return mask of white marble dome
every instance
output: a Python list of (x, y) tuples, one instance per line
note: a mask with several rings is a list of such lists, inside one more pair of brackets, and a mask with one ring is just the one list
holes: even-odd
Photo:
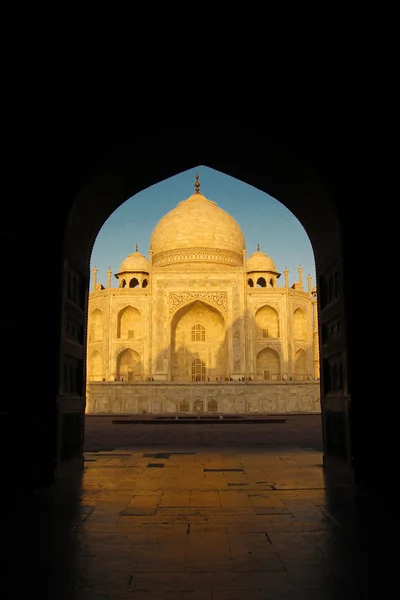
[(151, 236), (150, 247), (153, 253), (152, 260), (154, 267), (183, 262), (214, 262), (223, 263), (233, 266), (243, 266), (243, 251), (245, 247), (245, 239), (242, 231), (235, 219), (224, 210), (218, 207), (216, 203), (204, 197), (198, 190), (193, 195), (180, 203), (163, 217), (156, 226)]
[(276, 268), (275, 264), (271, 258), (266, 254), (258, 250), (249, 257), (246, 262), (247, 268), (247, 272), (276, 272)]
[(119, 269), (119, 273), (132, 272), (140, 272), (149, 273), (150, 267), (150, 263), (148, 259), (144, 255), (137, 251), (129, 255), (125, 258), (121, 264)]

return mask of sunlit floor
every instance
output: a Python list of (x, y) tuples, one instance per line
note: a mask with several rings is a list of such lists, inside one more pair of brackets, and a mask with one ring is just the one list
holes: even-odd
[[(318, 435), (299, 434), (300, 444), (285, 443), (285, 427), (273, 430), (273, 425), (265, 425), (275, 440), (264, 446), (241, 442), (240, 437), (246, 438), (242, 425), (237, 426), (236, 443), (224, 448), (192, 444), (162, 444), (160, 429), (154, 447), (124, 444), (111, 449), (114, 430), (110, 419), (101, 421), (101, 438), (108, 449), (86, 451), (84, 472), (78, 482), (62, 489), (58, 486), (37, 496), (37, 507), (41, 523), (40, 565), (37, 573), (41, 587), (37, 594), (39, 598), (87, 600), (162, 600), (243, 600), (279, 599), (342, 600), (369, 598), (367, 568), (374, 553), (378, 554), (376, 534), (366, 533), (365, 514), (342, 481), (326, 481), (322, 465), (322, 452), (311, 447), (319, 444)], [(86, 447), (96, 446), (96, 426), (87, 434)], [(176, 435), (188, 436), (188, 426), (175, 426)], [(135, 425), (135, 436), (146, 440), (150, 435)], [(169, 441), (174, 426), (166, 426), (164, 432)], [(199, 425), (205, 434), (207, 425)], [(220, 442), (224, 434), (220, 428)], [(107, 444), (107, 427), (110, 433)]]

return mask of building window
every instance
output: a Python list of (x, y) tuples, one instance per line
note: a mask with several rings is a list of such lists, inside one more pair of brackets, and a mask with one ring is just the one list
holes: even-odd
[(192, 381), (205, 381), (205, 362), (198, 358), (192, 361)]
[(133, 371), (128, 371), (127, 376), (127, 380), (129, 381), (133, 381), (134, 379), (134, 375)]
[(263, 329), (262, 332), (262, 336), (263, 338), (267, 338), (269, 337), (268, 333), (268, 329)]
[(134, 330), (128, 330), (128, 339), (134, 339)]
[(191, 340), (194, 341), (205, 341), (205, 328), (201, 324), (197, 324), (192, 327), (191, 334)]

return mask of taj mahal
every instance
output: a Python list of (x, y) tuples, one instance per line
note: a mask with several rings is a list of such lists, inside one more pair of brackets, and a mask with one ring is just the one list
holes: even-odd
[(196, 174), (195, 191), (188, 199), (181, 201), (160, 220), (152, 232), (148, 258), (137, 250), (124, 259), (116, 273), (117, 287), (111, 287), (112, 271), (107, 270), (107, 288), (97, 282), (97, 268), (93, 269), (92, 288), (88, 302), (87, 374), (86, 413), (152, 414), (157, 413), (257, 413), (320, 412), (317, 292), (310, 275), (304, 286), (302, 268), (298, 268), (298, 281), (289, 287), (289, 270), (283, 269), (283, 282), (273, 260), (258, 247), (248, 257), (243, 232), (235, 219), (200, 192), (200, 180)]

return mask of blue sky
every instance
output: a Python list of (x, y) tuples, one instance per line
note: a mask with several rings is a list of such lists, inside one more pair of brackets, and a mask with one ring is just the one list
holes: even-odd
[(91, 279), (94, 265), (98, 269), (97, 282), (106, 286), (107, 280), (106, 270), (110, 267), (113, 274), (111, 286), (117, 288), (118, 281), (114, 276), (125, 257), (134, 251), (137, 243), (140, 252), (147, 257), (152, 232), (160, 219), (180, 202), (193, 195), (196, 172), (198, 172), (201, 186), (200, 191), (207, 198), (216, 202), (219, 207), (227, 211), (239, 224), (245, 237), (248, 258), (257, 248), (259, 242), (261, 251), (269, 255), (275, 263), (277, 270), (282, 274), (278, 282), (279, 287), (284, 285), (284, 270), (286, 266), (289, 270), (289, 286), (298, 280), (298, 268), (300, 264), (303, 268), (303, 287), (307, 289), (307, 275), (312, 275), (312, 285), (315, 285), (315, 264), (313, 250), (307, 234), (300, 222), (284, 205), (267, 194), (237, 179), (205, 166), (190, 169), (150, 187), (133, 196), (111, 214), (99, 232), (94, 244), (91, 257)]

